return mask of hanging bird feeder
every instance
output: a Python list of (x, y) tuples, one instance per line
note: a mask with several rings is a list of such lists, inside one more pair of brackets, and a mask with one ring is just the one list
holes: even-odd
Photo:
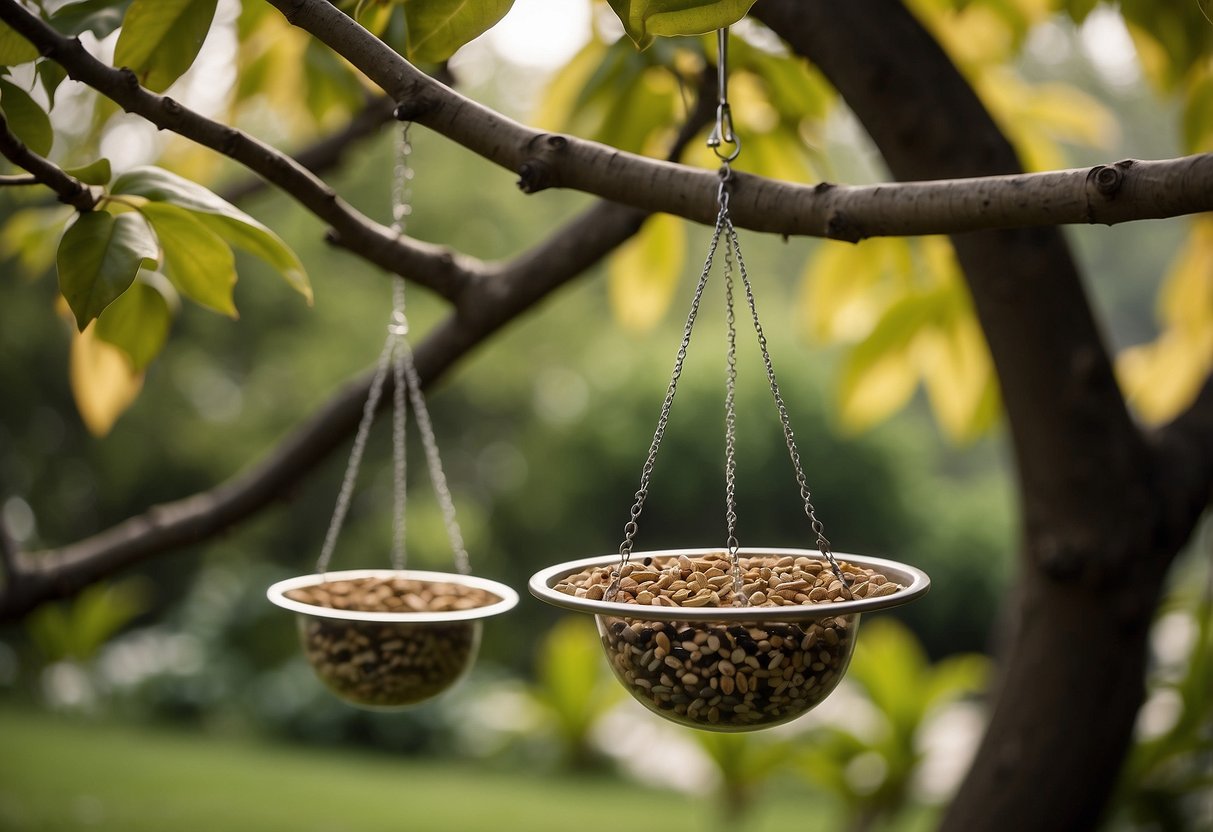
[[(451, 688), (470, 668), (476, 656), (484, 619), (515, 607), (518, 593), (503, 584), (469, 575), (470, 568), (407, 334), (403, 278), (393, 278), (394, 307), (386, 339), (370, 388), (344, 477), (315, 573), (274, 583), (266, 592), (270, 602), (299, 615), (299, 630), (305, 653), (318, 678), (334, 693), (353, 705), (390, 710), (419, 703)], [(327, 571), (349, 504), (367, 441), (390, 369), (393, 376), (394, 527), (391, 568), (332, 572)], [(440, 504), (454, 557), (456, 573), (405, 570), (406, 444), (406, 393), (419, 430), (431, 481)], [(410, 150), (407, 125), (401, 134), (393, 194), (393, 230), (400, 234), (408, 211), (406, 183), (411, 174), (406, 161)]]
[[(740, 151), (727, 98), (727, 28), (718, 31), (719, 81), (717, 120), (708, 142), (721, 161), (716, 225), (692, 303), (619, 553), (558, 564), (536, 573), (530, 581), (531, 594), (555, 606), (595, 615), (601, 641), (614, 674), (633, 697), (660, 716), (689, 727), (717, 731), (747, 731), (774, 726), (797, 718), (824, 700), (842, 679), (853, 652), (861, 614), (909, 602), (929, 590), (929, 577), (914, 567), (881, 558), (833, 553), (815, 509), (759, 317), (753, 290), (729, 210), (733, 163)], [(706, 284), (718, 249), (723, 244), (727, 332), (725, 420), (725, 545), (719, 548), (632, 552), (654, 465), (666, 428)], [(807, 518), (816, 537), (816, 549), (741, 548), (737, 539), (735, 430), (736, 336), (734, 305), (734, 271), (740, 279)]]

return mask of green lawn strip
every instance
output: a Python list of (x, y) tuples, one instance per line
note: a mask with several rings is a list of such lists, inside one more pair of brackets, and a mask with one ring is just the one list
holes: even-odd
[[(477, 830), (543, 832), (615, 832), (638, 824), (670, 830), (700, 830), (716, 826), (714, 799), (707, 789), (700, 799), (607, 778), (571, 778), (538, 771), (499, 772), (460, 762), (396, 759), (388, 755), (264, 744), (178, 731), (90, 722), (21, 710), (0, 710), (0, 829), (27, 832), (86, 829), (131, 832), (181, 832), (229, 830), (309, 832), (473, 832)], [(803, 795), (772, 795), (755, 814), (746, 830), (806, 828), (829, 816)]]

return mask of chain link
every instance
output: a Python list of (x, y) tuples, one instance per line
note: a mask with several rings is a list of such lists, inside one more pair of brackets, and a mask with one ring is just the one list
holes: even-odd
[(737, 234), (730, 218), (726, 214), (725, 221), (726, 244), (735, 255), (765, 368), (768, 381), (778, 412), (785, 440), (806, 514), (811, 523), (811, 527), (816, 536), (817, 547), (830, 564), (832, 570), (849, 594), (850, 581), (845, 577), (824, 533), (824, 526), (817, 516), (790, 421), (788, 411), (776, 379), (766, 337), (759, 319), (753, 290), (741, 252)]
[[(469, 559), (456, 517), (454, 503), (443, 470), (432, 422), (424, 397), (412, 350), (407, 338), (409, 330), (405, 308), (405, 288), (403, 277), (393, 275), (393, 309), (384, 346), (371, 382), (335, 507), (317, 564), (317, 573), (326, 572), (347, 513), (373, 421), (390, 371), (393, 378), (393, 413), (392, 422), (394, 511), (391, 561), (395, 569), (404, 570), (406, 563), (407, 466), (406, 461), (406, 395), (418, 425), (430, 477), (439, 503), (454, 556), (456, 569), (462, 574), (470, 573)], [(398, 137), (392, 188), (392, 231), (403, 235), (406, 217), (410, 214), (411, 192), (407, 185), (414, 174), (408, 162), (411, 149), (407, 122)]]
[(717, 218), (708, 253), (693, 298), (691, 306), (684, 328), (682, 340), (677, 353), (670, 381), (661, 407), (658, 421), (642, 471), (639, 487), (635, 494), (635, 501), (630, 511), (630, 520), (624, 525), (624, 538), (619, 547), (620, 561), (605, 597), (609, 600), (613, 599), (618, 590), (622, 569), (629, 561), (638, 529), (638, 522), (648, 495), (649, 486), (657, 455), (667, 427), (670, 413), (704, 291), (724, 226), (726, 214), (723, 205)]
[[(822, 523), (817, 517), (785, 403), (778, 385), (736, 232), (729, 213), (729, 185), (733, 178), (730, 164), (740, 152), (740, 143), (734, 134), (727, 96), (727, 61), (728, 29), (718, 29), (718, 103), (716, 124), (707, 142), (721, 160), (717, 198), (719, 209), (708, 252), (695, 291), (658, 421), (641, 474), (640, 482), (619, 549), (620, 559), (604, 598), (612, 601), (618, 593), (623, 568), (630, 560), (658, 451), (663, 439), (705, 288), (722, 235), (725, 239), (724, 268), (727, 337), (725, 423), (726, 539), (736, 603), (744, 605), (749, 602), (744, 592), (737, 534), (736, 483), (736, 321), (734, 305), (734, 268), (740, 274), (769, 382), (806, 513), (816, 537), (818, 549), (827, 560), (849, 597), (849, 584), (833, 554)], [(734, 146), (727, 152), (720, 149), (725, 143)]]
[(349, 509), (354, 487), (371, 428), (389, 370), (389, 365), (396, 335), (389, 332), (371, 382), (337, 499), (316, 566), (317, 573), (326, 573), (334, 551), (337, 539)]
[[(739, 605), (748, 605), (748, 599), (743, 591), (743, 584), (738, 552), (736, 497), (736, 413), (735, 398), (737, 369), (736, 358), (736, 332), (734, 302), (734, 270), (731, 246), (726, 246), (724, 257), (725, 266), (724, 270), (726, 305), (727, 350), (726, 357), (725, 440), (726, 518), (727, 545), (733, 582), (735, 602)], [(721, 201), (722, 211), (727, 211), (727, 201)]]

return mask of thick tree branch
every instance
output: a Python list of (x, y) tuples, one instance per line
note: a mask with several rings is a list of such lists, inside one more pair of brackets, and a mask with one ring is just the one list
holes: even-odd
[[(344, 126), (325, 135), (291, 155), (296, 162), (317, 176), (341, 165), (349, 151), (358, 143), (378, 134), (383, 125), (393, 120), (394, 102), (387, 96), (374, 96)], [(244, 180), (232, 183), (219, 191), (221, 197), (230, 202), (237, 202), (250, 197), (266, 189), (266, 180), (251, 175)]]
[(17, 561), (19, 554), (19, 550), (15, 541), (10, 534), (2, 516), (0, 516), (0, 572), (10, 584), (18, 579), (17, 566)]
[(1161, 525), (1168, 539), (1185, 540), (1213, 499), (1213, 375), (1206, 380), (1194, 403), (1172, 422), (1156, 430), (1150, 437), (1155, 447), (1156, 473), (1155, 480), (1168, 498), (1163, 501), (1166, 510)]
[[(1126, 162), (1058, 172), (869, 186), (796, 185), (738, 173), (729, 205), (736, 225), (758, 231), (855, 241), (870, 236), (908, 236), (995, 228), (1082, 223), (1107, 223), (1174, 216), (1213, 209), (1213, 155), (1207, 154), (1160, 162)], [(518, 173), (523, 191), (535, 191), (550, 187), (572, 188), (651, 211), (675, 214), (709, 224), (716, 218), (716, 175), (641, 157), (577, 138), (539, 132), (512, 121), (430, 79), (326, 0), (270, 0), (292, 23), (308, 31), (349, 60), (400, 103), (411, 118), (496, 163)]]
[[(1166, 567), (1191, 529), (1163, 527), (1163, 490), (1156, 458), (1130, 417), (1115, 382), (1108, 355), (1066, 244), (1056, 228), (976, 232), (952, 237), (998, 372), (1015, 450), (1025, 537), (1021, 574), (991, 719), (973, 766), (943, 819), (946, 832), (1078, 831), (1096, 827), (1128, 745), (1143, 690), (1146, 635)], [(761, 0), (753, 11), (830, 77), (872, 136), (896, 177), (906, 179), (1012, 172), (1019, 161), (971, 89), (914, 17), (897, 0), (859, 0), (849, 4)], [(1118, 167), (1091, 176), (1093, 188), (1116, 186)], [(1064, 737), (1048, 726), (1067, 725)]]
[[(208, 491), (153, 508), (96, 535), (61, 548), (14, 556), (21, 579), (20, 587), (13, 581), (0, 596), (0, 621), (16, 619), (47, 600), (70, 596), (84, 587), (157, 554), (206, 540), (282, 498), (354, 430), (369, 389), (369, 374), (348, 385), (253, 468)], [(418, 346), (415, 356), (423, 386), (427, 387), (486, 338), (603, 258), (638, 230), (648, 215), (641, 210), (603, 201), (555, 231), (544, 243), (508, 262), (488, 267), (488, 272), (461, 297), (455, 312)], [(696, 107), (675, 139), (670, 158), (676, 158), (712, 115), (711, 97), (700, 94)]]
[(16, 136), (10, 131), (4, 115), (0, 112), (0, 153), (12, 163), (29, 172), (30, 176), (7, 177), (0, 184), (7, 185), (23, 185), (38, 182), (54, 190), (60, 201), (73, 207), (82, 212), (92, 211), (97, 201), (97, 194), (85, 184), (46, 159), (33, 152)]
[[(156, 506), (101, 533), (59, 549), (21, 554), (16, 561), (23, 582), (0, 595), (0, 620), (15, 620), (46, 600), (70, 596), (82, 588), (152, 556), (206, 540), (282, 498), (355, 430), (368, 391), (369, 375), (347, 386), (251, 470), (209, 490), (178, 501)], [(436, 328), (416, 349), (416, 362), (424, 386), (429, 386), (484, 339), (614, 249), (637, 230), (647, 215), (632, 208), (603, 202), (591, 208), (536, 249), (495, 270), (493, 277), (479, 282), (463, 297), (462, 309)]]
[(402, 275), (449, 299), (456, 299), (470, 283), (481, 277), (485, 268), (479, 261), (431, 244), (399, 237), (382, 225), (371, 220), (343, 201), (330, 187), (296, 161), (268, 145), (236, 129), (206, 118), (168, 97), (155, 94), (141, 87), (133, 73), (108, 67), (85, 50), (78, 40), (66, 38), (14, 0), (0, 0), (0, 18), (32, 43), (46, 56), (61, 65), (71, 78), (89, 86), (122, 106), (126, 111), (140, 115), (159, 128), (168, 129), (243, 164), (284, 191), (331, 227), (331, 236), (385, 270)]

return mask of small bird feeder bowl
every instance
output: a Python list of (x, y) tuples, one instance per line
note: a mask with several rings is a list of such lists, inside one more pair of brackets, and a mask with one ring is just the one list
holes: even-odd
[(861, 614), (907, 603), (928, 591), (930, 578), (917, 568), (881, 558), (836, 554), (848, 588), (818, 550), (747, 548), (738, 550), (738, 571), (731, 571), (729, 553), (719, 549), (684, 549), (634, 553), (623, 567), (616, 553), (551, 566), (535, 574), (528, 584), (533, 595), (552, 605), (594, 615), (607, 659), (617, 679), (637, 701), (658, 715), (684, 726), (718, 732), (745, 732), (779, 725), (799, 717), (824, 700), (842, 679), (852, 655)]
[(390, 569), (362, 569), (306, 575), (281, 581), (268, 588), (267, 597), (276, 605), (298, 614), (299, 631), (305, 653), (317, 677), (337, 696), (359, 707), (390, 710), (417, 704), (452, 687), (472, 666), (479, 646), (483, 619), (508, 611), (518, 603), (517, 592), (498, 582), (460, 574)]

